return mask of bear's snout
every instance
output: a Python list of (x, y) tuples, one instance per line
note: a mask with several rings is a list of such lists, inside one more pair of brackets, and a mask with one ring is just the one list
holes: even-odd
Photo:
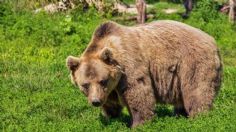
[(101, 101), (97, 98), (93, 98), (95, 99), (92, 99), (92, 105), (96, 107), (99, 107), (101, 105)]

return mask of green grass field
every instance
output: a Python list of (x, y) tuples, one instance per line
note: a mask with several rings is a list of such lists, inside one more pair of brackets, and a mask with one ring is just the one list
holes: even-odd
[[(232, 132), (236, 132), (236, 26), (229, 24), (226, 16), (203, 6), (203, 7), (193, 11), (190, 18), (186, 20), (182, 19), (178, 14), (184, 11), (183, 7), (177, 4), (161, 2), (154, 5), (150, 12), (156, 12), (154, 20), (169, 19), (180, 21), (201, 29), (215, 37), (219, 46), (224, 63), (224, 81), (219, 94), (214, 103), (213, 109), (209, 112), (200, 115), (193, 119), (172, 116), (172, 107), (165, 105), (158, 105), (156, 109), (157, 115), (155, 119), (147, 122), (143, 125), (133, 129), (127, 128), (127, 123), (130, 119), (127, 110), (124, 109), (123, 114), (120, 118), (107, 120), (100, 115), (101, 110), (93, 107), (88, 104), (86, 99), (79, 90), (71, 84), (68, 71), (65, 65), (65, 60), (68, 55), (80, 55), (87, 45), (95, 28), (101, 23), (109, 19), (115, 19), (108, 16), (104, 18), (93, 10), (84, 13), (79, 10), (69, 12), (50, 15), (44, 13), (34, 14), (27, 11), (16, 12), (12, 12), (8, 6), (0, 5), (0, 131), (146, 131), (183, 131)], [(162, 9), (171, 8), (179, 9), (178, 13), (168, 15), (162, 12)], [(133, 22), (118, 21), (120, 23), (132, 26)]]

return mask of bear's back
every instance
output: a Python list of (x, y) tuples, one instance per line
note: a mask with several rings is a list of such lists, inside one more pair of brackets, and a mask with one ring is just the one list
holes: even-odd
[(126, 32), (123, 36), (123, 45), (127, 46), (128, 44), (131, 48), (129, 50), (137, 49), (143, 54), (142, 56), (157, 56), (166, 58), (171, 56), (176, 58), (177, 57), (184, 56), (192, 54), (195, 56), (201, 56), (203, 53), (206, 56), (214, 56), (218, 50), (214, 38), (199, 29), (190, 26), (186, 24), (174, 21), (168, 20), (160, 20), (158, 21), (142, 25), (135, 26), (131, 27), (124, 27), (124, 32)]
[(134, 28), (135, 30), (140, 32), (141, 34), (149, 36), (156, 36), (157, 40), (161, 40), (166, 39), (166, 41), (173, 40), (183, 43), (185, 43), (185, 42), (182, 41), (186, 41), (186, 43), (193, 44), (195, 45), (195, 46), (200, 44), (201, 45), (205, 43), (209, 45), (213, 48), (216, 48), (214, 38), (209, 35), (201, 30), (188, 25), (180, 22), (169, 20), (161, 20), (153, 22), (147, 24), (136, 26), (130, 28)]

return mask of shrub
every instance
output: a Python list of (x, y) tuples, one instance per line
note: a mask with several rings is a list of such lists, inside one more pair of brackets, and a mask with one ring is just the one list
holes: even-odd
[(218, 3), (213, 0), (201, 0), (197, 2), (197, 5), (195, 9), (198, 13), (199, 17), (200, 18), (204, 20), (206, 22), (208, 22), (212, 20), (217, 20), (215, 19), (219, 18), (219, 13), (217, 11)]

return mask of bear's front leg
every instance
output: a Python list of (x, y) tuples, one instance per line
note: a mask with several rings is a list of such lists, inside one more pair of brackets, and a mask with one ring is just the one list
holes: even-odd
[(149, 80), (142, 78), (141, 81), (139, 79), (135, 85), (129, 85), (134, 87), (128, 87), (126, 91), (124, 92), (124, 96), (123, 96), (127, 106), (130, 114), (132, 118), (131, 123), (131, 127), (135, 127), (140, 124), (144, 123), (146, 120), (150, 120), (154, 115), (154, 112), (156, 101), (153, 89), (152, 88), (149, 82)]
[(177, 116), (181, 116), (181, 115), (185, 117), (187, 117), (187, 113), (184, 107), (176, 107), (175, 105), (174, 110), (174, 115)]
[(122, 106), (118, 104), (107, 103), (103, 105), (102, 108), (103, 113), (105, 117), (109, 118), (112, 117), (110, 118), (115, 118), (120, 116), (122, 110)]
[(114, 118), (120, 116), (122, 109), (123, 108), (119, 101), (119, 99), (117, 94), (114, 90), (109, 96), (106, 103), (102, 106), (102, 110), (105, 117), (110, 118), (108, 117)]

